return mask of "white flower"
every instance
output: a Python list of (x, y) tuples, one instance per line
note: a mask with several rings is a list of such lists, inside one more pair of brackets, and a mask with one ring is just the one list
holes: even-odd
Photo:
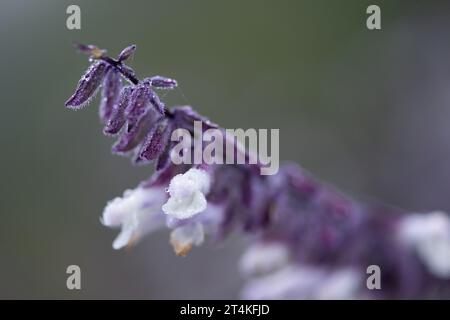
[(358, 298), (361, 287), (362, 276), (355, 270), (347, 268), (342, 268), (334, 270), (329, 270), (314, 266), (310, 266), (289, 264), (272, 273), (249, 280), (246, 284), (243, 289), (242, 295), (244, 299), (268, 300), (275, 299), (347, 299)]
[(360, 274), (354, 270), (349, 268), (341, 268), (336, 271), (332, 272), (317, 290), (315, 297), (316, 299), (327, 300), (345, 300), (358, 298), (360, 297), (359, 293), (360, 287), (361, 289), (362, 278)]
[(268, 273), (278, 269), (286, 265), (289, 260), (289, 251), (286, 245), (274, 242), (269, 243), (256, 243), (246, 250), (240, 261), (240, 270), (245, 275), (259, 275)]
[(172, 231), (170, 238), (170, 242), (172, 245), (176, 254), (179, 256), (186, 256), (191, 249), (193, 245), (199, 245), (203, 243), (204, 239), (204, 231), (203, 226), (200, 222), (196, 222), (179, 227)]
[(447, 213), (441, 212), (433, 212), (426, 214), (413, 214), (404, 218), (400, 226), (400, 237), (403, 242), (415, 249), (418, 255), (430, 271), (436, 276), (446, 278), (450, 278), (450, 219)]
[(173, 177), (169, 185), (168, 191), (170, 195), (168, 201), (164, 204), (162, 208), (165, 213), (177, 219), (187, 219), (205, 210), (207, 206), (207, 202), (205, 196), (205, 194), (209, 192), (210, 184), (211, 183), (209, 174), (205, 171), (200, 169), (192, 168), (183, 174), (179, 174)]
[(159, 187), (145, 188), (139, 187), (133, 190), (125, 190), (123, 197), (118, 197), (110, 201), (105, 208), (101, 220), (104, 225), (110, 227), (117, 227), (121, 226), (121, 231), (113, 243), (113, 249), (119, 249), (136, 241), (142, 236), (160, 227), (164, 224), (164, 217), (161, 210), (161, 205), (165, 202), (166, 196), (164, 189)]

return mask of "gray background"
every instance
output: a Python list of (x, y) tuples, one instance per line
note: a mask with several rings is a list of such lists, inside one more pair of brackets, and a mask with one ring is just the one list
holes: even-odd
[[(237, 235), (219, 246), (207, 245), (197, 248), (185, 259), (176, 258), (168, 243), (168, 231), (163, 230), (148, 237), (131, 251), (112, 251), (111, 244), (117, 232), (103, 227), (98, 221), (105, 203), (151, 174), (152, 167), (131, 167), (128, 159), (110, 155), (112, 140), (102, 136), (97, 114), (98, 98), (85, 110), (77, 112), (66, 110), (64, 104), (88, 64), (85, 56), (75, 53), (71, 45), (73, 41), (97, 44), (115, 55), (128, 44), (137, 43), (138, 50), (131, 64), (141, 77), (159, 74), (177, 78), (182, 91), (169, 92), (163, 99), (169, 104), (191, 104), (200, 112), (227, 128), (280, 128), (281, 158), (298, 162), (321, 178), (358, 198), (379, 199), (412, 210), (450, 209), (450, 18), (450, 8), (445, 1), (376, 1), (382, 8), (382, 31), (367, 31), (365, 9), (372, 1), (37, 1), (0, 0), (0, 7), (0, 147), (1, 152), (0, 207), (0, 298), (237, 298), (242, 280), (237, 271), (237, 261), (246, 241)], [(67, 5), (80, 4), (82, 12), (82, 31), (68, 31), (65, 25)], [(66, 290), (66, 266), (76, 264), (82, 268), (82, 291)]]

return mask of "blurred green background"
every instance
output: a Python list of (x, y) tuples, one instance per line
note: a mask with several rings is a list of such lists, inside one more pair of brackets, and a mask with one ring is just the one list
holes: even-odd
[[(94, 43), (115, 55), (125, 46), (135, 43), (138, 49), (131, 65), (141, 77), (159, 74), (176, 78), (182, 88), (163, 96), (167, 105), (188, 104), (226, 128), (280, 128), (281, 159), (294, 161), (353, 196), (363, 199), (379, 199), (413, 211), (441, 209), (450, 211), (450, 8), (448, 1), (213, 1), (62, 1), (0, 0), (1, 182), (0, 221), (0, 298), (140, 298), (161, 299), (184, 298), (238, 298), (241, 281), (236, 264), (246, 241), (237, 235), (219, 246), (204, 245), (183, 259), (176, 257), (168, 243), (168, 233), (166, 229), (148, 237), (132, 250), (115, 252), (110, 245), (117, 232), (103, 227), (98, 221), (105, 203), (150, 175), (152, 167), (132, 167), (128, 159), (110, 155), (112, 140), (103, 136), (97, 115), (98, 98), (85, 110), (76, 112), (65, 109), (64, 104), (88, 64), (86, 57), (74, 52), (72, 42)], [(374, 2), (382, 8), (382, 31), (369, 31), (366, 27), (366, 7)], [(82, 291), (66, 290), (66, 266), (78, 264), (82, 271)], [(66, 29), (66, 7), (77, 3), (81, 8), (81, 31)]]

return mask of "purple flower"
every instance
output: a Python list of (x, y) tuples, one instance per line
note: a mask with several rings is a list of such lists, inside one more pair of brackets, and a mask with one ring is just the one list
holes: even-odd
[[(122, 63), (134, 53), (136, 46), (126, 47), (115, 60), (105, 55), (105, 51), (91, 45), (79, 45), (77, 49), (88, 54), (95, 60), (80, 81), (74, 94), (65, 104), (70, 108), (80, 108), (88, 102), (103, 82), (100, 116), (106, 124), (104, 134), (120, 136), (112, 149), (113, 153), (131, 155), (135, 163), (146, 164), (156, 159), (156, 172), (141, 185), (108, 203), (103, 213), (102, 222), (109, 227), (121, 227), (121, 232), (112, 245), (116, 249), (132, 244), (155, 228), (171, 228), (170, 241), (177, 255), (184, 256), (195, 246), (202, 244), (207, 236), (219, 242), (231, 231), (241, 231), (252, 236), (253, 243), (241, 260), (241, 271), (247, 280), (243, 289), (243, 297), (249, 299), (286, 299), (414, 298), (423, 297), (439, 288), (446, 289), (450, 288), (450, 216), (446, 213), (439, 212), (420, 214), (391, 208), (387, 206), (356, 201), (317, 179), (297, 165), (287, 163), (273, 176), (259, 176), (258, 165), (188, 165), (171, 163), (170, 157), (174, 143), (168, 138), (175, 129), (185, 129), (194, 135), (194, 121), (202, 121), (202, 129), (219, 128), (217, 124), (198, 114), (189, 106), (166, 108), (154, 89), (174, 89), (177, 85), (176, 80), (159, 76), (137, 80), (134, 70)], [(366, 267), (376, 265), (382, 269), (382, 291), (369, 291), (366, 286)], [(131, 85), (121, 88), (121, 78), (128, 81)], [(247, 159), (251, 156), (245, 151), (235, 148), (233, 152), (244, 152)]]

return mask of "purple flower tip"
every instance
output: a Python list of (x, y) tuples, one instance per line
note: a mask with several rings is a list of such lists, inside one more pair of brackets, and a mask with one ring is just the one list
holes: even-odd
[(160, 89), (172, 89), (178, 86), (177, 81), (173, 79), (160, 76), (155, 76), (150, 78), (150, 82), (151, 86)]
[(130, 45), (122, 50), (122, 51), (119, 55), (117, 60), (120, 61), (124, 61), (128, 59), (135, 51), (136, 49), (136, 45)]

